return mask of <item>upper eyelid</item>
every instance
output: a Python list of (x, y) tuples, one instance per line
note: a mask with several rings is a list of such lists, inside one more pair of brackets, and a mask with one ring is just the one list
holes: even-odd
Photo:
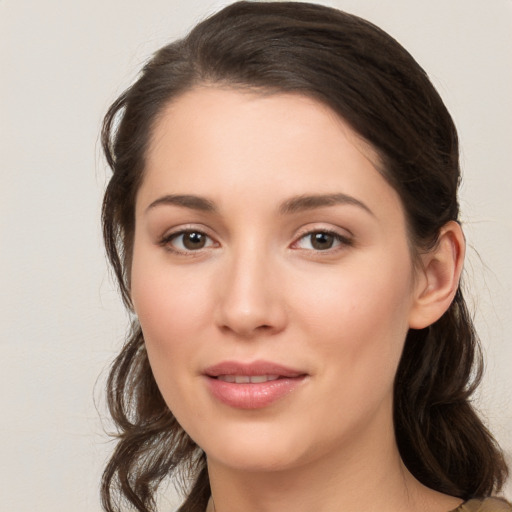
[[(354, 246), (354, 235), (346, 229), (330, 227), (314, 226), (316, 227), (305, 226), (303, 230), (298, 232), (294, 238), (293, 242), (288, 246), (292, 249), (303, 239), (316, 233), (325, 233), (333, 236), (338, 239), (342, 246)], [(327, 254), (340, 249), (339, 246), (322, 251), (318, 251), (311, 249), (303, 249), (303, 250)], [(297, 250), (302, 250), (302, 248), (297, 248)]]
[[(304, 237), (314, 233), (325, 232), (345, 240), (353, 240), (354, 236), (352, 232), (346, 228), (330, 226), (312, 223), (308, 223), (308, 224), (298, 229), (294, 235), (290, 245), (294, 244)], [(159, 237), (158, 243), (163, 244), (168, 243), (172, 238), (188, 232), (198, 232), (203, 234), (217, 244), (220, 244), (219, 237), (212, 234), (212, 230), (205, 226), (200, 224), (186, 224), (176, 226), (165, 231), (164, 234)]]
[(292, 244), (293, 245), (297, 243), (301, 240), (307, 237), (318, 233), (322, 233), (330, 235), (337, 239), (341, 241), (350, 242), (348, 241), (352, 242), (351, 237), (345, 236), (335, 231), (325, 230), (315, 230), (304, 233), (303, 235), (297, 237)]
[(323, 232), (333, 234), (339, 236), (343, 238), (354, 238), (354, 234), (347, 228), (343, 228), (338, 226), (326, 225), (322, 223), (308, 223), (297, 230), (295, 237), (297, 239), (312, 233)]
[[(205, 253), (204, 252), (216, 247), (214, 246), (219, 244), (215, 238), (206, 233), (204, 230), (189, 228), (181, 228), (174, 231), (168, 232), (161, 237), (156, 243), (170, 253), (177, 255), (192, 257), (198, 257)], [(204, 235), (211, 240), (213, 246), (208, 246), (193, 250), (189, 249), (182, 249), (174, 246), (172, 242), (179, 237), (191, 232), (196, 232)]]
[(167, 229), (160, 237), (161, 240), (168, 239), (181, 234), (189, 232), (196, 232), (204, 234), (210, 238), (215, 239), (215, 237), (211, 234), (211, 230), (206, 227), (201, 225), (194, 224), (186, 225), (181, 224), (174, 227)]

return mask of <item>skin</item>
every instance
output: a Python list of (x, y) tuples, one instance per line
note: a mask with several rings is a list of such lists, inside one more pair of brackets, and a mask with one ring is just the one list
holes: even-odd
[[(425, 488), (408, 473), (400, 459), (393, 434), (392, 411), (393, 381), (408, 328), (421, 328), (436, 320), (450, 304), (457, 285), (463, 254), (463, 236), (454, 222), (444, 228), (437, 249), (415, 262), (408, 242), (405, 217), (399, 196), (378, 171), (380, 163), (374, 151), (328, 108), (306, 97), (288, 94), (267, 95), (205, 86), (189, 91), (171, 103), (156, 123), (147, 157), (145, 173), (136, 201), (136, 223), (131, 279), (132, 302), (142, 326), (152, 370), (165, 401), (187, 433), (206, 452), (216, 512), (255, 511), (418, 511), (445, 512), (456, 507), (461, 501)], [(267, 407), (250, 410), (228, 406), (213, 397), (205, 383), (204, 368), (228, 360), (245, 361), (267, 360), (298, 369), (307, 376), (295, 390)], [(340, 194), (325, 204), (306, 205), (296, 198)], [(202, 233), (202, 241), (182, 235), (185, 230)], [(323, 244), (315, 245), (311, 233), (321, 234)], [(168, 196), (187, 196), (187, 200), (169, 200)]]

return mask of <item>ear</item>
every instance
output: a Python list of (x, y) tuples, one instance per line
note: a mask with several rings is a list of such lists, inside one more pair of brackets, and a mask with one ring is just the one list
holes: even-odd
[(454, 221), (450, 221), (442, 227), (436, 246), (426, 254), (421, 255), (421, 266), (417, 271), (413, 302), (409, 318), (409, 327), (415, 329), (423, 329), (436, 321), (444, 314), (451, 304), (457, 290), (463, 265), (465, 250), (465, 239), (460, 225)]

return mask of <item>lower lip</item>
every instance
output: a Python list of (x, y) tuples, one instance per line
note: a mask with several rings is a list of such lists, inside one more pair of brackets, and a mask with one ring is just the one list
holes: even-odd
[(223, 403), (234, 408), (247, 409), (257, 409), (266, 407), (286, 396), (293, 391), (304, 381), (305, 376), (290, 378), (280, 378), (276, 380), (259, 383), (247, 383), (239, 384), (227, 382), (211, 377), (206, 377), (210, 391), (214, 397)]

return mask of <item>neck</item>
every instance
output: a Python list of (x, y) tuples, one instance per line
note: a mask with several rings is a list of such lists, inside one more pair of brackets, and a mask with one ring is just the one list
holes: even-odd
[(280, 512), (287, 510), (298, 512), (340, 512), (359, 512), (363, 509), (367, 512), (446, 512), (455, 508), (460, 504), (460, 500), (436, 492), (423, 486), (407, 471), (400, 458), (392, 429), (388, 432), (381, 432), (366, 439), (364, 444), (350, 442), (350, 448), (327, 454), (321, 458), (288, 468), (272, 471), (245, 470), (240, 468), (231, 468), (209, 458), (208, 465), (212, 494), (208, 512)]

